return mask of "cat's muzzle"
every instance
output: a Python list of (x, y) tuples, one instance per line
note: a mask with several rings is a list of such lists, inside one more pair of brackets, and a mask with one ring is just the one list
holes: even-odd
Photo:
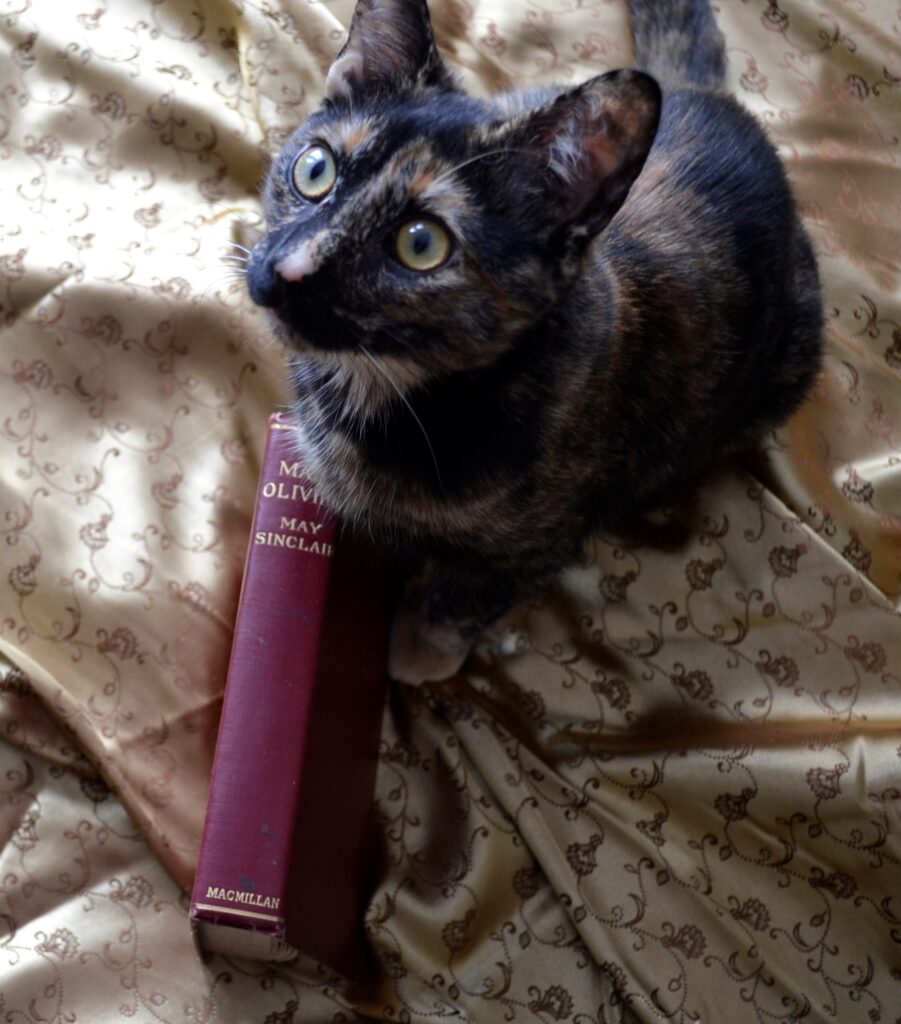
[(247, 284), (250, 296), (255, 304), (277, 311), (285, 302), (288, 283), (276, 271), (271, 255), (268, 251), (261, 251), (262, 247), (258, 246), (252, 252), (246, 275)]

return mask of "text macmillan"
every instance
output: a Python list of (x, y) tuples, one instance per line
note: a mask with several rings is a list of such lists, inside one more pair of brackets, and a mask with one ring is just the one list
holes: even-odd
[(256, 893), (213, 886), (209, 886), (206, 895), (206, 899), (216, 899), (261, 908), (279, 910), (280, 897), (266, 896)]
[[(282, 515), (277, 530), (256, 530), (253, 540), (254, 544), (272, 547), (280, 547), (331, 558), (334, 545), (316, 538), (323, 526), (323, 522), (299, 517)], [(287, 482), (281, 479), (265, 481), (260, 491), (262, 499), (277, 499), (289, 501), (302, 501), (309, 504), (322, 505), (321, 499), (311, 482), (305, 477), (300, 463), (280, 459), (278, 477), (287, 477), (294, 481), (300, 478), (300, 482)]]

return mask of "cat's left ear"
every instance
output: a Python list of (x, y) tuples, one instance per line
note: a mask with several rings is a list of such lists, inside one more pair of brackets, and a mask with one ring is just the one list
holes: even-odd
[(570, 237), (590, 237), (604, 228), (620, 207), (643, 166), (656, 134), (661, 106), (661, 91), (654, 79), (638, 70), (618, 70), (599, 76), (558, 96), (551, 104), (531, 112), (508, 128), (505, 143), (512, 152), (527, 150), (537, 156), (542, 192), (542, 215), (548, 217), (550, 233), (564, 233)]
[(448, 90), (457, 89), (453, 73), (445, 66), (435, 44), (426, 0), (357, 0), (347, 40), (330, 68), (326, 81), (325, 94), (328, 99), (349, 98), (371, 91), (432, 87)]

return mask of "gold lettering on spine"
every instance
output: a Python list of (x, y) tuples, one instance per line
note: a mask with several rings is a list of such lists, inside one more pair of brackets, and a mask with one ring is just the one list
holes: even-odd
[(288, 484), (282, 481), (270, 481), (264, 483), (262, 491), (263, 497), (294, 501), (301, 500), (308, 503), (321, 504), (321, 500), (312, 484)]
[(307, 484), (308, 491), (311, 497), (303, 499), (312, 501), (317, 504), (321, 504), (321, 498), (316, 494), (315, 489), (304, 473), (299, 461), (291, 462), (284, 459), (280, 461), (278, 476), (282, 477), (285, 476), (295, 479), (299, 478), (305, 480)]
[(254, 544), (263, 546), (281, 548), (287, 548), (291, 550), (328, 557), (332, 556), (334, 552), (333, 545), (323, 541), (308, 541), (305, 537), (276, 531), (257, 531), (254, 536)]
[(311, 533), (315, 535), (321, 530), (324, 523), (283, 516), (280, 519), (280, 529), (298, 533)]
[(252, 892), (213, 886), (207, 886), (206, 898), (256, 907), (258, 908), (278, 910), (280, 906), (280, 897), (268, 896)]
[[(254, 533), (253, 541), (255, 545), (287, 549), (303, 553), (331, 557), (334, 551), (333, 546), (328, 542), (316, 539), (325, 524), (309, 518), (281, 515), (278, 529), (259, 530)], [(281, 459), (279, 463), (278, 479), (264, 481), (260, 492), (262, 498), (295, 501), (321, 506), (322, 501), (314, 486), (305, 475), (300, 462)]]

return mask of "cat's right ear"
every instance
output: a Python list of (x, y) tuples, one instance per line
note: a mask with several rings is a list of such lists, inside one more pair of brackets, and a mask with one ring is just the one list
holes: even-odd
[(330, 68), (326, 81), (325, 94), (327, 99), (352, 99), (356, 96), (381, 90), (394, 91), (401, 89), (434, 88), (449, 91), (457, 88), (453, 73), (445, 66), (435, 44), (426, 0), (357, 0), (347, 40)]
[(629, 69), (610, 72), (564, 92), (546, 106), (524, 114), (502, 129), (501, 141), (514, 154), (529, 153), (537, 160), (541, 216), (545, 221), (552, 237), (563, 239), (588, 239), (604, 228), (618, 210), (642, 168), (656, 135), (661, 107), (661, 91), (655, 80), (643, 72)]

